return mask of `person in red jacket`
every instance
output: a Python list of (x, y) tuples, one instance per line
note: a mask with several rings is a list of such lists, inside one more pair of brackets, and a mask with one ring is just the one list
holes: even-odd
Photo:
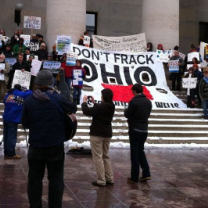
[(64, 70), (65, 74), (65, 82), (67, 83), (69, 90), (71, 89), (72, 77), (72, 70), (73, 66), (67, 66), (66, 63), (66, 54), (64, 54), (61, 58), (61, 68), (59, 69)]
[(76, 60), (76, 67), (75, 65), (72, 69), (72, 78), (73, 94), (73, 99), (74, 103), (78, 104), (79, 106), (80, 102), (81, 90), (83, 87), (83, 80), (85, 77), (86, 73), (85, 69), (81, 67), (82, 62), (80, 61), (82, 60)]

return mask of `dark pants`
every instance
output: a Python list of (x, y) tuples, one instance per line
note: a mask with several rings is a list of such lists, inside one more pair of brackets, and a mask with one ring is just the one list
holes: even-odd
[[(181, 88), (181, 73), (171, 73), (172, 85), (172, 90), (177, 90), (175, 89), (180, 90)], [(175, 87), (175, 83), (177, 79), (177, 88)]]
[(203, 100), (202, 103), (203, 110), (204, 116), (204, 118), (208, 118), (208, 100)]
[(147, 135), (149, 134), (143, 132), (139, 132), (132, 129), (130, 129), (129, 132), (130, 141), (131, 157), (131, 180), (138, 182), (139, 178), (139, 169), (141, 166), (142, 170), (142, 177), (149, 177), (150, 175), (150, 171), (149, 167), (144, 150), (144, 144), (147, 138)]
[(80, 104), (80, 100), (81, 92), (82, 89), (77, 87), (73, 87), (73, 101), (78, 104)]
[(195, 96), (196, 92), (195, 91), (197, 90), (193, 89), (190, 89), (190, 95), (187, 95), (187, 107), (195, 107)]
[(42, 187), (43, 189), (42, 181), (44, 176), (45, 168), (47, 166), (49, 184), (48, 203), (49, 208), (62, 208), (62, 199), (64, 187), (64, 181), (63, 177), (64, 169), (64, 161), (65, 155), (64, 150), (64, 146), (50, 147), (45, 147), (41, 148), (37, 147), (31, 147), (30, 145), (28, 153), (28, 163), (29, 167), (28, 178), (28, 195), (30, 206), (30, 208), (42, 208), (42, 199), (41, 201), (42, 193)]
[(17, 140), (17, 130), (18, 124), (16, 123), (8, 122), (4, 121), (4, 128), (3, 132), (4, 144), (4, 154), (7, 156), (14, 156), (16, 155), (15, 150), (15, 148)]

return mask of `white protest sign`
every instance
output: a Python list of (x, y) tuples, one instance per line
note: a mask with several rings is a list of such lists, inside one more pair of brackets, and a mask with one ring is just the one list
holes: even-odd
[(42, 63), (42, 62), (36, 59), (34, 59), (33, 58), (32, 62), (31, 66), (32, 64), (31, 71), (31, 75), (36, 76), (37, 76), (37, 74), (40, 70)]
[(22, 34), (19, 36), (24, 39), (24, 45), (27, 46), (30, 44), (30, 38), (31, 36), (30, 35)]
[(186, 78), (182, 78), (182, 87), (186, 89), (189, 89), (187, 88), (192, 89), (196, 88), (197, 80), (197, 78), (193, 78), (190, 77)]
[(31, 52), (37, 51), (39, 48), (39, 43), (35, 43), (31, 42), (29, 43), (25, 46), (29, 47)]
[(94, 35), (92, 36), (93, 40), (93, 47), (97, 49), (105, 50), (109, 51), (124, 52), (146, 52), (146, 38), (145, 33), (141, 33), (141, 34), (132, 35), (128, 36), (112, 37), (102, 36)]
[(61, 35), (63, 36), (57, 36), (56, 47), (56, 49), (58, 53), (58, 55), (64, 55), (62, 54), (66, 53), (71, 50), (71, 36), (67, 36)]
[(192, 53), (188, 53), (188, 60), (186, 61), (191, 62), (192, 62), (192, 60), (193, 58), (197, 58), (199, 62), (200, 60), (199, 52), (190, 52)]
[(90, 44), (90, 37), (88, 36), (84, 36), (83, 44), (89, 46)]
[(11, 66), (13, 66), (17, 61), (17, 59), (15, 58), (6, 58), (5, 61)]
[(20, 84), (21, 86), (27, 88), (25, 89), (29, 89), (31, 76), (31, 73), (26, 71), (22, 72), (21, 70), (15, 70), (14, 76), (12, 84), (12, 88), (13, 88), (15, 84)]
[(39, 29), (41, 29), (41, 17), (31, 16), (24, 16), (24, 28)]
[(167, 63), (172, 55), (172, 50), (164, 50), (166, 51), (160, 50), (156, 50), (157, 55), (157, 59), (156, 60), (160, 62)]
[(76, 64), (77, 56), (78, 55), (72, 52), (67, 52), (67, 56), (66, 63), (67, 66), (75, 66)]
[(170, 60), (168, 61), (169, 71), (171, 73), (178, 73), (179, 71), (179, 69), (178, 60)]
[(5, 70), (5, 63), (0, 63), (0, 80), (3, 81), (4, 79), (4, 74), (1, 73), (1, 70)]
[(89, 86), (93, 90), (89, 91), (83, 89), (82, 96), (86, 95), (90, 95), (94, 97), (97, 103), (101, 101), (101, 89), (108, 88), (112, 90), (114, 94), (114, 98), (113, 99), (115, 104), (125, 106), (133, 97), (131, 86), (136, 83), (140, 83), (143, 87), (144, 92), (148, 99), (150, 99), (154, 108), (186, 108), (186, 105), (171, 92), (167, 85), (166, 79), (162, 62), (156, 62), (156, 52), (128, 53), (117, 53), (94, 49), (72, 44), (72, 48), (71, 51), (77, 54), (78, 58), (82, 60), (82, 67), (87, 67), (89, 71), (89, 74), (85, 76), (83, 83), (84, 85)]

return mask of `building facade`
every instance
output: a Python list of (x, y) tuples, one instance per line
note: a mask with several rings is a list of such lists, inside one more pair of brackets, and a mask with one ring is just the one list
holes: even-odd
[[(71, 35), (73, 43), (77, 43), (80, 37), (86, 29), (86, 12), (95, 16), (95, 25), (87, 27), (94, 29), (95, 34), (107, 36), (116, 36), (131, 35), (144, 32), (146, 35), (147, 42), (153, 42), (154, 50), (159, 43), (163, 44), (165, 49), (173, 48), (175, 45), (179, 45), (182, 52), (187, 53), (192, 43), (198, 45), (201, 40), (206, 42), (208, 37), (208, 17), (207, 13), (208, 9), (208, 0), (110, 0), (106, 1), (96, 0), (13, 0), (0, 0), (1, 9), (0, 16), (0, 29), (4, 29), (7, 36), (12, 36), (13, 32), (20, 27), (24, 30), (24, 34), (39, 33), (44, 35), (44, 39), (47, 41), (49, 48), (53, 45), (57, 35)], [(40, 30), (32, 30), (23, 28), (23, 18), (25, 16), (34, 16), (41, 17), (42, 24)], [(21, 12), (21, 22), (19, 27), (14, 22), (14, 12), (16, 3), (21, 3), (25, 6)]]

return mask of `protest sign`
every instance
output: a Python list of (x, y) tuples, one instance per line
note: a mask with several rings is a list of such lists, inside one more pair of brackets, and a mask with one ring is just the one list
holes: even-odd
[(60, 72), (61, 62), (55, 61), (44, 61), (43, 64), (43, 69), (47, 69), (51, 71), (51, 72), (56, 74)]
[(41, 17), (31, 16), (24, 16), (24, 28), (37, 29), (41, 29)]
[(34, 52), (38, 50), (39, 48), (39, 43), (37, 42), (38, 43), (31, 42), (29, 43), (28, 44), (27, 42), (26, 47), (30, 48), (30, 52)]
[(1, 70), (5, 70), (5, 63), (0, 63), (0, 80), (3, 81), (4, 79), (4, 74), (1, 73)]
[(13, 66), (17, 61), (17, 59), (15, 58), (6, 58), (5, 61), (11, 66)]
[(157, 59), (156, 60), (160, 62), (167, 63), (172, 55), (172, 50), (163, 50), (165, 51), (161, 50), (156, 50), (157, 55)]
[(178, 60), (170, 60), (168, 61), (169, 71), (171, 73), (178, 73), (179, 71), (179, 69)]
[(14, 76), (12, 84), (12, 88), (13, 88), (15, 84), (20, 84), (21, 86), (27, 88), (25, 89), (29, 89), (31, 76), (30, 72), (25, 71), (23, 72), (20, 70), (15, 70)]
[(129, 36), (111, 37), (94, 35), (92, 36), (93, 40), (93, 47), (97, 49), (105, 50), (109, 51), (124, 52), (145, 52), (146, 50), (146, 40), (145, 33), (140, 33), (142, 34), (138, 34)]
[(66, 63), (67, 66), (75, 66), (76, 64), (77, 56), (78, 55), (72, 52), (67, 52), (67, 56)]
[(68, 52), (69, 50), (70, 52), (71, 46), (71, 36), (65, 36), (61, 35), (63, 36), (57, 36), (57, 42), (56, 49), (58, 53), (58, 55), (63, 55), (63, 54)]
[(83, 44), (87, 46), (91, 45), (90, 44), (90, 37), (88, 36), (84, 36)]
[(83, 85), (83, 77), (82, 79), (83, 75), (83, 70), (81, 69), (75, 69), (77, 70), (73, 70), (73, 85), (79, 85), (79, 86)]
[(142, 85), (146, 96), (150, 99), (154, 108), (186, 108), (186, 105), (171, 92), (167, 85), (166, 79), (162, 62), (156, 62), (156, 52), (128, 53), (117, 53), (94, 49), (72, 44), (72, 48), (71, 51), (77, 54), (79, 59), (82, 61), (82, 67), (87, 67), (89, 72), (84, 79), (83, 84), (90, 87), (89, 92), (87, 89), (83, 89), (82, 96), (86, 95), (90, 95), (95, 98), (96, 102), (100, 102), (100, 93), (102, 89), (107, 88), (113, 89), (114, 96), (113, 100), (116, 105), (126, 105), (133, 97), (132, 93), (131, 88), (133, 84), (138, 83)]
[(200, 51), (199, 52), (201, 56), (203, 62), (204, 61), (207, 59), (208, 59), (208, 54), (205, 53), (208, 53), (208, 50), (207, 52), (206, 48), (208, 45), (208, 43), (202, 42), (200, 42)]
[(42, 63), (43, 62), (36, 59), (34, 59), (33, 58), (32, 62), (31, 66), (32, 64), (31, 71), (31, 75), (36, 76), (37, 76), (37, 74), (40, 70)]
[(187, 88), (192, 89), (196, 88), (197, 80), (197, 78), (193, 78), (190, 77), (186, 78), (182, 78), (182, 87), (186, 89), (189, 89)]
[(192, 53), (188, 53), (187, 57), (188, 55), (188, 62), (192, 62), (193, 57), (194, 58), (197, 58), (198, 60), (199, 61), (200, 61), (200, 57), (199, 52), (190, 52)]
[(27, 47), (30, 43), (30, 38), (31, 36), (30, 35), (22, 34), (19, 36), (24, 39), (24, 45)]

